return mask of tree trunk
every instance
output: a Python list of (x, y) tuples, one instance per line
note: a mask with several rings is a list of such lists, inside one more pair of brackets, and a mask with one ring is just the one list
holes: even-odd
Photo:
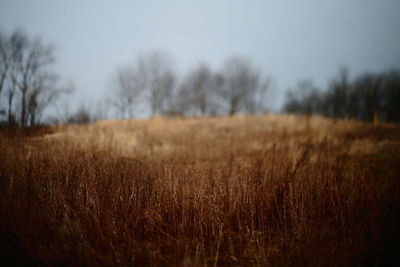
[(14, 91), (10, 91), (8, 99), (8, 124), (10, 125), (15, 123), (15, 119), (13, 115), (12, 114), (12, 108), (14, 93)]
[(0, 93), (1, 95), (1, 91), (2, 91), (6, 76), (7, 71), (7, 67), (3, 72), (0, 79)]
[(27, 126), (26, 125), (26, 91), (24, 87), (24, 90), (22, 92), (22, 101), (21, 112), (20, 125), (23, 127)]

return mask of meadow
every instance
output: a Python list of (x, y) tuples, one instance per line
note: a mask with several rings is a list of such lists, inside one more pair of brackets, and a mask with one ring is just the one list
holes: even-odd
[(400, 126), (388, 124), (371, 124), (348, 120), (333, 120), (315, 116), (269, 115), (208, 118), (153, 118), (146, 120), (112, 120), (83, 125), (64, 125), (27, 132), (2, 130), (0, 134), (0, 259), (5, 264), (15, 265), (198, 266), (384, 266), (398, 262), (400, 213)]

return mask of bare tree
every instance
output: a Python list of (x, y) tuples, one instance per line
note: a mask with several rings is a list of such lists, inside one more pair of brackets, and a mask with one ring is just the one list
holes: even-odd
[(247, 113), (252, 114), (261, 113), (266, 112), (267, 108), (266, 99), (267, 101), (267, 94), (270, 87), (270, 78), (261, 78), (260, 74), (255, 73), (250, 84), (253, 85), (249, 87), (249, 91), (246, 94), (244, 106)]
[(167, 113), (168, 115), (183, 116), (189, 115), (192, 110), (192, 106), (191, 102), (192, 97), (191, 92), (186, 86), (185, 84), (181, 84), (176, 90), (176, 92), (174, 93), (172, 102), (169, 110)]
[(1, 34), (0, 41), (0, 55), (1, 59), (0, 76), (0, 93), (5, 87), (7, 90), (5, 96), (1, 95), (2, 99), (6, 99), (8, 106), (8, 122), (17, 120), (21, 126), (34, 126), (39, 122), (45, 109), (51, 104), (62, 94), (69, 91), (57, 86), (57, 76), (49, 71), (49, 67), (54, 61), (54, 51), (51, 46), (43, 43), (40, 39), (32, 40), (22, 31), (15, 31), (11, 35)]
[(215, 106), (215, 102), (214, 104), (216, 86), (214, 76), (210, 70), (207, 65), (203, 64), (197, 67), (192, 71), (187, 74), (184, 79), (182, 87), (185, 91), (186, 89), (189, 96), (188, 102), (193, 106), (194, 110), (202, 115), (209, 115)]
[(3, 89), (10, 66), (10, 44), (8, 38), (5, 34), (0, 32), (0, 96)]
[(153, 52), (144, 55), (139, 58), (139, 73), (144, 79), (144, 89), (146, 90), (152, 115), (161, 114), (166, 113), (171, 108), (170, 105), (172, 105), (173, 89), (175, 85), (175, 75), (172, 69), (171, 59), (166, 54), (158, 52)]
[(261, 107), (264, 102), (265, 93), (269, 85), (268, 80), (263, 80), (259, 72), (251, 64), (249, 60), (239, 57), (234, 57), (227, 60), (224, 66), (222, 73), (224, 84), (221, 89), (220, 94), (227, 105), (229, 115), (235, 114), (243, 109), (251, 113), (261, 110)]
[(328, 90), (328, 98), (331, 103), (331, 110), (330, 110), (332, 118), (343, 118), (348, 117), (347, 111), (349, 104), (349, 97), (351, 86), (349, 79), (349, 70), (345, 67), (341, 67), (338, 76), (333, 79), (330, 84)]
[(125, 66), (118, 68), (112, 77), (110, 83), (110, 87), (111, 89), (110, 94), (109, 103), (117, 109), (119, 113), (122, 118), (126, 118), (133, 117), (133, 113), (141, 97), (144, 86), (144, 77), (142, 77), (140, 72), (137, 66)]
[[(15, 92), (15, 86), (10, 83), (10, 72), (14, 62), (16, 56), (20, 49), (20, 38), (18, 38), (20, 35), (18, 31), (16, 31), (10, 36), (0, 31), (0, 99), (2, 99), (2, 92), (7, 94), (5, 98), (9, 106), (8, 111), (8, 116), (10, 121), (12, 104)], [(0, 106), (0, 112), (5, 115), (6, 111)], [(3, 91), (7, 88), (8, 86), (8, 92)], [(0, 103), (1, 106), (4, 103)]]
[(323, 104), (323, 99), (320, 92), (320, 88), (316, 87), (311, 79), (305, 79), (298, 82), (296, 89), (287, 91), (287, 96), (286, 94), (287, 99), (285, 104), (283, 108), (286, 112), (295, 113), (303, 115), (318, 114), (322, 114), (324, 109)]

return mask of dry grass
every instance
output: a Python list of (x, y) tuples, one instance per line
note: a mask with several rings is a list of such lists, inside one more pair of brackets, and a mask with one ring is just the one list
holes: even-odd
[(0, 247), (3, 261), (16, 264), (111, 265), (182, 265), (186, 266), (245, 265), (279, 266), (298, 265), (318, 266), (383, 265), (395, 259), (399, 247), (400, 169), (400, 127), (387, 125), (373, 126), (350, 121), (333, 121), (319, 117), (305, 118), (286, 116), (267, 115), (249, 117), (172, 119), (156, 118), (148, 120), (106, 121), (84, 126), (65, 126), (53, 129), (54, 133), (43, 136), (18, 138), (3, 135), (0, 139)]

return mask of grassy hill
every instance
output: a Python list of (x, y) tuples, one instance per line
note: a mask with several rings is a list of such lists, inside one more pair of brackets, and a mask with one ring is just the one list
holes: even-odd
[(18, 264), (117, 265), (259, 265), (286, 266), (291, 265), (322, 266), (385, 265), (396, 259), (399, 247), (400, 199), (400, 127), (387, 124), (375, 125), (343, 120), (334, 121), (320, 117), (300, 117), (270, 114), (261, 116), (241, 116), (214, 118), (154, 118), (147, 120), (126, 120), (102, 121), (87, 125), (66, 125), (52, 128), (49, 133), (27, 137), (0, 134), (0, 247), (2, 262)]

